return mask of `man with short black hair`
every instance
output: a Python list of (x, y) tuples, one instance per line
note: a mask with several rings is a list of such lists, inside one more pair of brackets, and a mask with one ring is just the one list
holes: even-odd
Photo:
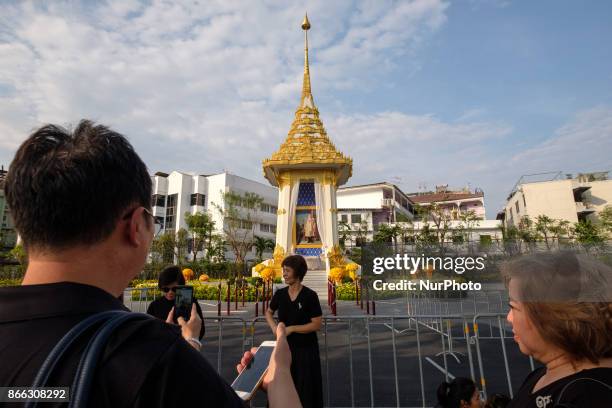
[[(21, 286), (0, 288), (0, 362), (0, 386), (29, 386), (50, 351), (71, 328), (93, 314), (111, 310), (128, 310), (118, 299), (130, 281), (144, 266), (154, 234), (154, 218), (150, 212), (151, 181), (145, 165), (124, 137), (104, 126), (83, 120), (72, 132), (55, 125), (44, 126), (36, 131), (20, 146), (10, 167), (5, 186), (6, 197), (30, 261)], [(98, 364), (91, 395), (87, 405), (93, 407), (181, 407), (197, 402), (206, 407), (242, 407), (242, 401), (186, 338), (197, 338), (202, 320), (192, 311), (190, 321), (179, 318), (180, 327), (157, 319), (138, 320), (121, 327), (110, 339)], [(292, 406), (295, 390), (290, 382), (288, 348), (284, 332), (279, 329), (267, 380), (270, 406)], [(84, 338), (73, 347), (59, 369), (47, 381), (47, 386), (71, 386), (80, 356), (88, 340)]]

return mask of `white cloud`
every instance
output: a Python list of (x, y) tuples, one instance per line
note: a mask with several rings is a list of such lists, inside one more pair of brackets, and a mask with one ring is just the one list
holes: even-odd
[[(152, 171), (182, 170), (209, 173), (223, 169), (261, 180), (261, 160), (277, 149), (289, 129), (299, 97), (303, 59), (303, 35), (299, 27), (304, 10), (303, 3), (230, 1), (180, 2), (157, 0), (148, 3), (118, 0), (100, 4), (87, 2), (20, 2), (0, 5), (0, 164), (8, 164), (17, 146), (32, 129), (46, 122), (69, 124), (85, 117), (107, 124), (128, 136)], [(400, 69), (395, 65), (399, 56), (410, 54), (414, 67), (401, 67), (402, 73), (419, 68), (418, 50), (445, 23), (448, 4), (437, 0), (393, 1), (309, 1), (311, 68), (315, 101), (324, 96), (328, 106), (319, 106), (325, 126), (337, 147), (354, 158), (354, 175), (351, 184), (402, 178), (402, 187), (409, 191), (425, 181), (431, 189), (437, 182), (459, 186), (471, 182), (485, 189), (494, 210), (500, 205), (505, 194), (520, 175), (542, 169), (580, 170), (592, 165), (593, 169), (610, 168), (612, 113), (607, 107), (582, 112), (545, 142), (520, 153), (504, 150), (513, 127), (503, 122), (485, 120), (486, 106), (469, 110), (456, 121), (445, 121), (434, 115), (413, 115), (402, 112), (336, 114), (335, 108), (351, 112), (335, 95), (340, 88), (363, 92), (363, 88), (388, 86), (388, 71)]]
[(527, 165), (535, 171), (552, 170), (575, 171), (606, 170), (612, 170), (612, 107), (598, 106), (577, 113), (571, 121), (557, 129), (552, 136), (536, 146), (531, 147), (513, 156), (511, 163), (515, 165)]
[(339, 149), (353, 156), (354, 162), (354, 175), (349, 184), (392, 180), (395, 176), (401, 178), (401, 186), (407, 191), (414, 191), (423, 183), (431, 190), (437, 184), (449, 184), (455, 187), (471, 186), (484, 188), (489, 217), (494, 217), (496, 211), (501, 208), (509, 191), (521, 175), (549, 171), (561, 171), (568, 173), (612, 170), (612, 107), (600, 106), (581, 111), (562, 125), (546, 140), (535, 145), (521, 146), (518, 152), (512, 150), (509, 143), (515, 136), (510, 125), (501, 123), (464, 120), (457, 122), (444, 122), (431, 115), (419, 116), (395, 112), (388, 112), (371, 115), (357, 115), (333, 117), (326, 122), (331, 137)]
[[(180, 167), (176, 159), (192, 156), (183, 166), (199, 171), (215, 171), (223, 167), (250, 171), (282, 141), (292, 119), (292, 112), (299, 99), (303, 58), (303, 35), (299, 27), (305, 9), (301, 3), (223, 2), (176, 2), (168, 0), (155, 0), (150, 3), (118, 0), (104, 3), (74, 2), (22, 2), (0, 5), (0, 105), (7, 108), (0, 110), (0, 160), (8, 163), (17, 145), (29, 130), (47, 122), (68, 124), (84, 117), (95, 119), (129, 135), (153, 170)], [(338, 89), (354, 88), (373, 80), (369, 74), (379, 69), (381, 61), (392, 64), (389, 52), (408, 52), (444, 23), (446, 5), (438, 0), (416, 0), (412, 2), (334, 2), (316, 1), (309, 3), (311, 59), (315, 98)], [(163, 153), (150, 146), (165, 146)], [(262, 157), (250, 157), (257, 150)]]

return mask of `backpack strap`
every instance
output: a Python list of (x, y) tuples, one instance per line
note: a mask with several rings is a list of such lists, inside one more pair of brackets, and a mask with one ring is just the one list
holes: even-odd
[(69, 406), (70, 408), (81, 407), (86, 407), (93, 382), (97, 365), (101, 355), (110, 337), (119, 326), (129, 321), (151, 319), (154, 317), (141, 313), (123, 312), (106, 321), (96, 332), (90, 340), (80, 360), (72, 385), (71, 400)]
[[(32, 387), (44, 387), (62, 359), (75, 342), (93, 327), (97, 325), (102, 324), (90, 340), (80, 360), (76, 375), (72, 385), (70, 406), (86, 406), (91, 383), (100, 354), (113, 331), (121, 324), (129, 320), (154, 318), (149, 315), (118, 310), (112, 310), (98, 313), (88, 317), (80, 322), (67, 332), (54, 347), (45, 359), (34, 380)], [(25, 408), (34, 408), (38, 407), (38, 401), (26, 401)], [(75, 405), (75, 393), (76, 389), (80, 390), (79, 395), (78, 405)], [(85, 379), (85, 384), (81, 385), (77, 378)], [(105, 335), (98, 342), (94, 342), (101, 334)], [(95, 353), (88, 358), (90, 351)]]

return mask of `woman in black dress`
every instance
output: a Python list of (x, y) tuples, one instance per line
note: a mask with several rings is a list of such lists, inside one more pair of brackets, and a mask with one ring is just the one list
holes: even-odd
[(299, 255), (291, 255), (282, 261), (283, 277), (288, 286), (277, 291), (272, 297), (269, 308), (266, 312), (266, 319), (273, 333), (276, 333), (276, 323), (273, 317), (274, 312), (278, 310), (278, 320), (286, 325), (287, 339), (291, 352), (292, 359), (291, 368), (292, 377), (303, 407), (308, 408), (316, 408), (323, 407), (322, 379), (317, 332), (321, 329), (322, 312), (317, 293), (301, 283), (307, 271), (307, 265), (305, 259)]

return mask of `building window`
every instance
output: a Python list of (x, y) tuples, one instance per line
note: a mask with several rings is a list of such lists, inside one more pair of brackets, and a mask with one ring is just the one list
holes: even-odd
[(526, 205), (525, 196), (526, 195), (522, 194), (523, 204), (524, 204), (524, 208), (526, 208)]
[(231, 225), (232, 228), (250, 230), (252, 230), (253, 226), (253, 222), (251, 221), (240, 219), (225, 218), (225, 222)]
[(178, 194), (172, 194), (167, 197), (166, 216), (164, 230), (174, 230), (176, 225), (177, 203)]
[(342, 214), (340, 218), (342, 223), (348, 223), (348, 215), (346, 214)]
[(261, 224), (260, 225), (260, 231), (265, 232), (272, 233), (276, 233), (276, 226), (274, 225), (263, 223)]
[(156, 194), (152, 196), (151, 205), (153, 207), (165, 207), (165, 197), (164, 195), (160, 195)]
[(518, 200), (515, 202), (515, 206), (517, 214), (519, 214), (520, 210), (519, 209), (519, 204)]
[(263, 203), (261, 205), (261, 209), (263, 212), (267, 212), (272, 214), (276, 214), (277, 212), (277, 207), (271, 204)]
[(361, 218), (361, 214), (351, 214), (351, 223), (361, 223), (362, 219)]
[(191, 194), (190, 203), (191, 206), (205, 206), (205, 195), (203, 194), (197, 193), (195, 194)]

